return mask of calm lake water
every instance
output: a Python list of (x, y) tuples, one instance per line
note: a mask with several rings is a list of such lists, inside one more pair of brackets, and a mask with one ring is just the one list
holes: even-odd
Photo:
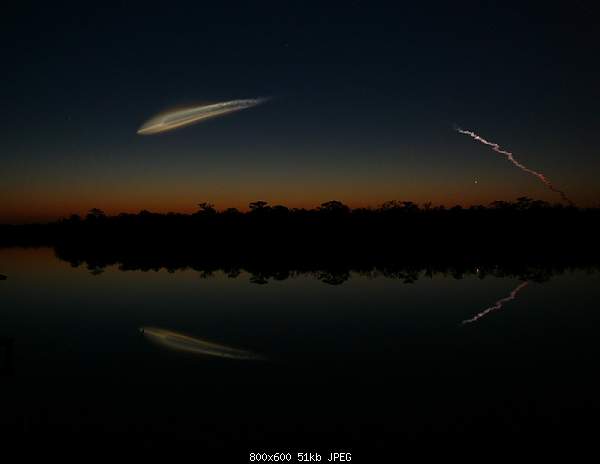
[[(221, 271), (208, 276), (195, 271), (122, 271), (114, 265), (99, 273), (57, 259), (52, 249), (9, 249), (0, 249), (0, 272), (9, 278), (0, 283), (0, 380), (3, 392), (1, 423), (5, 430), (29, 433), (71, 431), (93, 434), (133, 433), (172, 440), (188, 440), (202, 447), (234, 446), (241, 455), (255, 449), (341, 449), (366, 454), (408, 442), (451, 437), (452, 442), (491, 440), (500, 433), (505, 444), (528, 442), (547, 433), (583, 437), (600, 404), (596, 374), (600, 342), (600, 274), (578, 270), (557, 275), (542, 283), (531, 282), (519, 289), (514, 300), (470, 323), (462, 324), (509, 294), (523, 282), (516, 279), (472, 276), (459, 279), (442, 275), (419, 278), (414, 284), (383, 277), (371, 278), (354, 274), (342, 285), (329, 285), (306, 274), (258, 286), (245, 271), (233, 279)], [(261, 355), (264, 360), (239, 360), (174, 350), (153, 342), (139, 331), (143, 327), (161, 328)]]

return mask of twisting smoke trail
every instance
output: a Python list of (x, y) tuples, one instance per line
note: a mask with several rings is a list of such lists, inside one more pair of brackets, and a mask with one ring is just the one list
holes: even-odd
[(490, 142), (471, 131), (464, 130), (458, 127), (454, 127), (456, 131), (464, 135), (468, 135), (475, 140), (484, 144), (492, 148), (496, 152), (506, 156), (509, 161), (522, 170), (533, 175), (543, 182), (550, 190), (559, 194), (563, 200), (570, 205), (574, 204), (567, 196), (564, 192), (556, 188), (545, 175), (526, 167), (515, 159), (513, 153), (503, 150), (497, 143)]
[(514, 300), (519, 291), (529, 284), (527, 280), (516, 287), (508, 296), (497, 301), (491, 306), (482, 311), (471, 318), (462, 321), (462, 325), (474, 322), (491, 312), (500, 309), (506, 302)]

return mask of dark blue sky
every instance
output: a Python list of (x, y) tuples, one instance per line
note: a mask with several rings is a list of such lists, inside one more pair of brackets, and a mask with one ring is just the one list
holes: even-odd
[[(453, 123), (472, 130), (514, 152), (521, 162), (545, 174), (579, 204), (600, 203), (600, 188), (596, 179), (600, 166), (596, 135), (600, 132), (598, 15), (589, 2), (550, 3), (500, 2), (422, 2), (418, 5), (375, 6), (372, 2), (278, 2), (219, 2), (219, 7), (172, 2), (59, 6), (22, 4), (3, 11), (3, 73), (1, 126), (0, 221), (24, 221), (51, 218), (96, 207), (112, 212), (144, 209), (190, 211), (200, 201), (213, 201), (219, 208), (243, 206), (256, 199), (296, 206), (311, 206), (335, 198), (353, 205), (374, 205), (392, 199), (451, 204), (483, 203), (525, 195), (552, 201), (560, 200), (536, 179), (520, 171), (497, 154), (452, 131)], [(159, 136), (139, 137), (135, 130), (156, 112), (176, 106), (264, 96), (274, 97), (268, 104)]]

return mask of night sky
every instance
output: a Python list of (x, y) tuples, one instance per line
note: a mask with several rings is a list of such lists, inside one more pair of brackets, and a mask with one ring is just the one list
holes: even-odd
[[(230, 207), (245, 208), (249, 201), (263, 200), (292, 207), (312, 207), (333, 198), (354, 206), (376, 206), (387, 200), (470, 205), (525, 196), (559, 202), (560, 197), (492, 151), (453, 130), (453, 124), (473, 131), (513, 152), (522, 163), (545, 174), (581, 207), (600, 204), (600, 154), (596, 138), (600, 132), (600, 66), (599, 17), (586, 1), (533, 3), (521, 2), (397, 2), (397, 6), (376, 7), (373, 2), (280, 2), (218, 2), (218, 6), (169, 2), (57, 6), (53, 2), (3, 7), (0, 136), (0, 223), (49, 220), (98, 207), (109, 213), (140, 210), (192, 212), (199, 202), (210, 201), (219, 209)], [(182, 106), (259, 97), (272, 97), (262, 105), (164, 134), (144, 136), (135, 134), (143, 122), (163, 110)]]

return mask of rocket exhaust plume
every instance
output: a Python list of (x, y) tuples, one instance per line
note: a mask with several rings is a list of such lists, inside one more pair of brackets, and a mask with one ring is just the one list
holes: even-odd
[(265, 102), (268, 98), (253, 98), (255, 99), (237, 100), (223, 102), (207, 105), (203, 105), (184, 109), (174, 110), (164, 113), (159, 114), (146, 122), (138, 129), (137, 134), (142, 135), (151, 135), (165, 132), (216, 117), (246, 109), (256, 106)]
[(525, 281), (516, 287), (508, 296), (497, 301), (491, 306), (482, 311), (471, 318), (462, 321), (462, 325), (475, 322), (479, 319), (485, 316), (491, 312), (498, 310), (507, 302), (514, 300), (520, 290), (527, 286), (529, 282)]
[(461, 128), (455, 126), (455, 130), (461, 134), (470, 136), (470, 137), (479, 142), (492, 148), (493, 151), (506, 156), (509, 161), (522, 170), (536, 177), (546, 185), (552, 191), (559, 194), (564, 201), (573, 206), (574, 204), (567, 196), (564, 192), (556, 188), (545, 175), (529, 168), (525, 166), (515, 159), (513, 153), (507, 151), (500, 148), (498, 144), (490, 142), (476, 134), (475, 132), (461, 129)]

